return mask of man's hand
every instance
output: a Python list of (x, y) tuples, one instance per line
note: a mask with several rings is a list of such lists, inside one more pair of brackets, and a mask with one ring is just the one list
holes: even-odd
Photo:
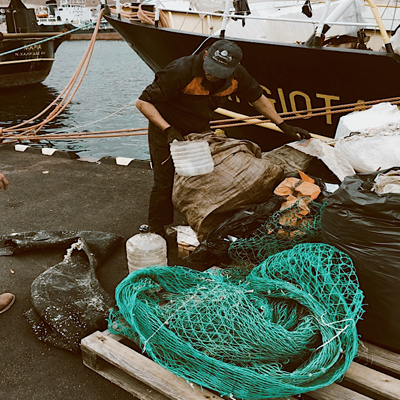
[(310, 139), (311, 137), (310, 133), (302, 128), (289, 125), (285, 122), (283, 122), (277, 125), (285, 134), (289, 136), (294, 140)]
[(8, 188), (9, 184), (9, 183), (5, 176), (0, 172), (0, 189), (2, 189), (6, 190)]
[(184, 139), (183, 137), (174, 127), (170, 126), (164, 131), (167, 135), (167, 139), (169, 144), (173, 142), (174, 140), (183, 141), (184, 141)]

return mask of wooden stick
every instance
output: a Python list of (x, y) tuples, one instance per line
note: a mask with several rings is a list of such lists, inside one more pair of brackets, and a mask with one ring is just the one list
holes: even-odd
[[(264, 122), (261, 120), (254, 118), (256, 119), (250, 119), (245, 122), (253, 123), (255, 125), (272, 130), (283, 133), (284, 132), (273, 123), (269, 122)], [(234, 119), (239, 119), (248, 118), (251, 116), (249, 116), (242, 114), (237, 113), (226, 109), (220, 108), (218, 108), (214, 111), (222, 115), (224, 115)], [(313, 133), (309, 134), (314, 138), (320, 139), (326, 141), (332, 139), (327, 137)]]

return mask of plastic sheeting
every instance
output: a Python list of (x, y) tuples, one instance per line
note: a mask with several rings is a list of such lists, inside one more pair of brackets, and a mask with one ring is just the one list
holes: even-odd
[[(378, 194), (372, 191), (376, 176), (388, 171), (375, 172), (377, 173), (355, 175), (347, 178), (336, 192), (329, 197), (322, 215), (322, 232), (325, 241), (346, 253), (352, 258), (361, 287), (365, 295), (366, 306), (364, 315), (358, 326), (362, 339), (396, 351), (400, 351), (400, 262), (400, 194)], [(399, 171), (400, 167), (392, 170)]]
[(72, 246), (67, 251), (63, 261), (45, 271), (34, 280), (31, 286), (31, 296), (32, 308), (24, 314), (38, 339), (55, 346), (73, 352), (79, 351), (79, 344), (81, 339), (96, 330), (104, 330), (107, 326), (106, 319), (109, 311), (114, 305), (114, 300), (102, 287), (96, 277), (95, 272), (98, 267), (111, 253), (122, 238), (118, 235), (101, 232), (54, 232), (43, 231), (35, 232), (17, 233), (0, 237), (0, 255), (10, 255), (30, 250), (37, 250), (55, 247), (61, 247)]
[(332, 147), (327, 143), (321, 140), (312, 138), (314, 139), (291, 142), (286, 145), (289, 146), (301, 152), (317, 158), (323, 162), (335, 175), (340, 181), (344, 180), (346, 176), (353, 175), (355, 172), (349, 161), (338, 153), (335, 148)]
[(380, 194), (391, 193), (395, 193), (400, 194), (400, 171), (396, 171), (390, 170), (389, 172), (382, 174), (383, 173), (378, 174), (375, 180), (375, 184), (372, 189), (375, 192)]

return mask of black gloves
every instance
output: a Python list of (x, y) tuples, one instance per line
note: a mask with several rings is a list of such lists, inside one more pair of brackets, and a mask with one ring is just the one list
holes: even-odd
[(277, 125), (283, 132), (294, 140), (310, 139), (311, 137), (310, 133), (302, 128), (289, 125), (285, 122), (281, 122), (283, 123), (277, 124)]
[(174, 127), (170, 126), (164, 131), (167, 135), (168, 144), (172, 143), (174, 140), (183, 141), (184, 141), (184, 139), (183, 137)]

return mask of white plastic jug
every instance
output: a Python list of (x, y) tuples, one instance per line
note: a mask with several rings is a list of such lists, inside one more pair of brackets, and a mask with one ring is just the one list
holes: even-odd
[(169, 145), (176, 173), (181, 176), (193, 176), (206, 174), (212, 172), (214, 168), (214, 164), (208, 142), (203, 140), (195, 141), (179, 141), (175, 140)]
[(167, 244), (165, 239), (158, 234), (150, 233), (148, 225), (142, 225), (139, 229), (140, 233), (131, 237), (126, 243), (126, 247), (128, 266), (129, 273), (130, 272), (150, 266), (159, 265), (168, 266), (167, 253)]

